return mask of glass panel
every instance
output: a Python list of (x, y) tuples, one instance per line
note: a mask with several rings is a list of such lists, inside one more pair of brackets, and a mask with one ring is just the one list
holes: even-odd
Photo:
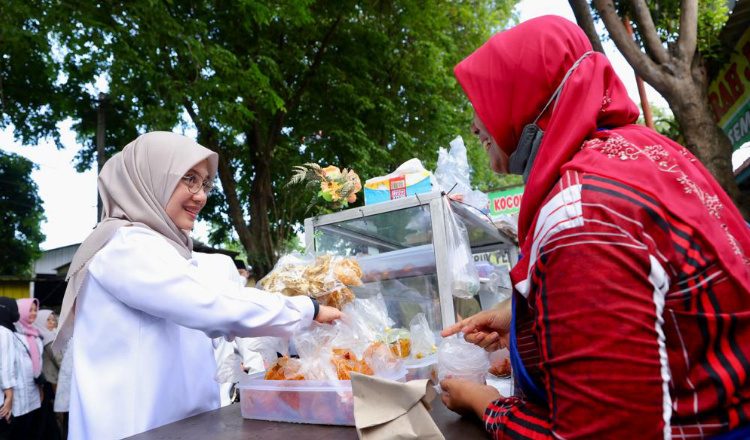
[(353, 289), (356, 297), (364, 297), (381, 292), (386, 300), (390, 316), (395, 322), (395, 328), (407, 328), (412, 317), (418, 313), (424, 313), (433, 331), (442, 329), (441, 317), (430, 212), (428, 206), (417, 206), (373, 215), (352, 220), (317, 227), (315, 233), (316, 251), (356, 257), (362, 267), (364, 286)]

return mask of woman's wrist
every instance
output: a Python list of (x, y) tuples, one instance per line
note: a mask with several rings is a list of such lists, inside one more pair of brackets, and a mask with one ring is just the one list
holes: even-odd
[(312, 300), (314, 308), (314, 311), (313, 320), (315, 320), (319, 314), (320, 308), (318, 301), (314, 298), (309, 298)]
[(487, 409), (491, 404), (502, 397), (496, 389), (492, 387), (487, 387), (493, 390), (479, 395), (474, 400), (474, 410), (480, 420), (483, 419)]

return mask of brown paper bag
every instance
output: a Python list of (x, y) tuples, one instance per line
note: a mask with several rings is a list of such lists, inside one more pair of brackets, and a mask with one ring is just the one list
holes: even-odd
[(351, 380), (354, 398), (354, 417), (359, 438), (363, 440), (405, 440), (410, 439), (445, 440), (429, 413), (430, 403), (436, 395), (432, 382), (428, 380), (417, 380), (403, 383), (355, 373), (351, 373)]

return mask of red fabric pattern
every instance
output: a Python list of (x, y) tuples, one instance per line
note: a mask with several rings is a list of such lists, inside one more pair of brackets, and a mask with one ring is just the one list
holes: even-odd
[[(524, 256), (528, 254), (536, 217), (542, 202), (565, 170), (573, 170), (598, 173), (647, 191), (683, 222), (699, 231), (720, 258), (729, 272), (746, 290), (750, 292), (750, 234), (738, 211), (724, 191), (699, 162), (681, 146), (647, 128), (633, 125), (639, 112), (605, 55), (596, 53), (583, 60), (565, 84), (554, 111), (547, 110), (538, 124), (546, 132), (524, 191), (519, 222), (519, 236)], [(477, 113), (501, 148), (510, 155), (514, 150), (523, 127), (533, 121), (551, 96), (572, 64), (592, 47), (582, 30), (573, 23), (560, 17), (546, 16), (528, 21), (494, 36), (484, 45), (456, 66), (455, 73)], [(526, 271), (533, 262), (521, 260), (517, 272)], [(602, 142), (581, 150), (586, 139), (597, 139)], [(638, 167), (621, 167), (621, 161), (636, 160)], [(598, 133), (597, 128), (610, 129)]]
[[(549, 234), (533, 267), (528, 299), (516, 293), (519, 352), (528, 372), (547, 394), (549, 405), (534, 404), (521, 396), (500, 399), (488, 407), (484, 415), (485, 426), (495, 439), (633, 439), (654, 440), (668, 437), (685, 440), (708, 439), (750, 422), (750, 297), (728, 273), (697, 230), (670, 214), (652, 195), (604, 176), (567, 171), (545, 201), (542, 221), (549, 225), (569, 222), (576, 226)], [(657, 296), (651, 276), (656, 260), (669, 279), (667, 291)], [(572, 189), (573, 196), (564, 199), (559, 196)], [(637, 166), (628, 161), (621, 166)]]

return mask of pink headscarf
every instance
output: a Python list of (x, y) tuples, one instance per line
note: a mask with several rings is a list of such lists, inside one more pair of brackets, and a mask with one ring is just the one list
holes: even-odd
[(39, 303), (37, 299), (24, 298), (17, 300), (20, 318), (17, 325), (20, 326), (19, 333), (25, 334), (28, 345), (30, 355), (32, 362), (34, 377), (38, 376), (41, 371), (41, 353), (39, 353), (38, 346), (35, 339), (39, 337), (39, 330), (34, 326), (29, 317), (32, 304), (36, 303), (37, 309), (39, 309)]

